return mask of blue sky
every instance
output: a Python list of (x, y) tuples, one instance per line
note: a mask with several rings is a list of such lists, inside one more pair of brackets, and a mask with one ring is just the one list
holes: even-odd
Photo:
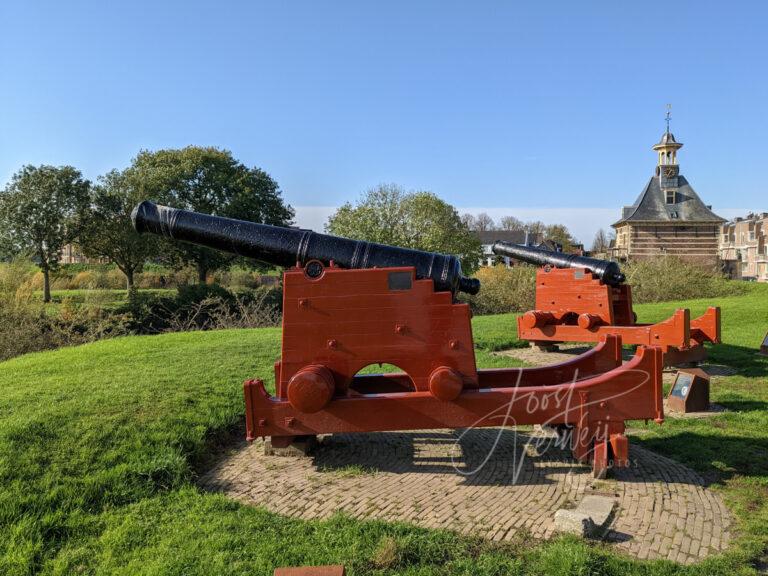
[(3, 0), (0, 17), (0, 184), (24, 163), (72, 164), (92, 178), (114, 167), (125, 167), (138, 150), (208, 144), (230, 149), (242, 162), (262, 167), (278, 180), (288, 201), (299, 208), (299, 223), (319, 226), (328, 211), (380, 182), (395, 182), (409, 189), (429, 189), (460, 208), (564, 221), (587, 243), (596, 228), (617, 219), (622, 205), (632, 203), (654, 169), (655, 157), (650, 148), (661, 136), (666, 103), (673, 104), (672, 131), (685, 145), (680, 154), (681, 169), (701, 196), (728, 217), (735, 211), (768, 210), (765, 163), (768, 128), (768, 3), (760, 2), (316, 2), (19, 2)]

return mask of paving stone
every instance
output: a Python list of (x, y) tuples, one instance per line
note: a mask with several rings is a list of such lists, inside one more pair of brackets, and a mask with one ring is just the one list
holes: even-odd
[(574, 534), (583, 537), (590, 536), (595, 530), (595, 525), (591, 517), (587, 514), (578, 510), (559, 509), (555, 512), (554, 519), (554, 525), (557, 532)]
[(602, 526), (607, 523), (611, 515), (616, 504), (615, 499), (603, 496), (587, 495), (582, 499), (577, 508), (578, 511), (590, 517), (595, 526)]
[[(532, 537), (549, 537), (556, 532), (555, 511), (600, 497), (594, 492), (604, 492), (606, 484), (592, 480), (589, 468), (575, 463), (569, 452), (554, 448), (534, 457), (526, 454), (525, 445), (536, 440), (535, 433), (519, 433), (506, 429), (478, 429), (466, 431), (435, 430), (431, 431), (336, 435), (325, 438), (309, 457), (292, 458), (264, 455), (264, 442), (242, 443), (200, 478), (201, 488), (225, 493), (245, 503), (257, 505), (288, 516), (302, 518), (325, 518), (340, 510), (356, 517), (411, 522), (419, 526), (443, 528), (505, 542), (526, 534)], [(698, 562), (709, 554), (723, 552), (729, 541), (730, 517), (718, 494), (709, 490), (697, 474), (674, 461), (631, 444), (630, 455), (633, 467), (615, 471), (616, 481), (609, 484), (616, 508), (603, 530), (610, 533), (611, 546), (637, 556)], [(684, 534), (676, 528), (679, 521), (686, 532), (686, 553), (682, 548)]]
[(265, 456), (278, 456), (305, 457), (310, 455), (313, 450), (318, 446), (317, 436), (308, 436), (297, 440), (288, 446), (279, 448), (273, 446), (268, 438), (263, 444)]

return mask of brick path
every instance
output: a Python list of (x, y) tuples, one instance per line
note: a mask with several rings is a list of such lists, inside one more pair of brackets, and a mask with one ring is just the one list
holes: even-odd
[(729, 515), (718, 495), (706, 488), (700, 476), (678, 463), (635, 446), (630, 449), (631, 468), (616, 472), (616, 480), (593, 480), (588, 469), (573, 462), (568, 452), (559, 449), (542, 433), (520, 433), (499, 429), (478, 429), (465, 432), (440, 430), (327, 436), (311, 457), (264, 456), (263, 443), (243, 444), (201, 478), (201, 485), (209, 490), (222, 491), (245, 503), (259, 505), (278, 513), (301, 518), (325, 518), (340, 510), (355, 517), (405, 521), (428, 528), (444, 528), (503, 542), (522, 532), (542, 539), (553, 535), (553, 519), (556, 509), (574, 507), (584, 494), (597, 493), (615, 496), (618, 506), (605, 538), (615, 547), (642, 558), (666, 558), (687, 564), (727, 548)]

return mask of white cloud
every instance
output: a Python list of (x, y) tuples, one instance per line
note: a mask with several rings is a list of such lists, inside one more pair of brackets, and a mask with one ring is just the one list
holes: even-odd
[(295, 214), (295, 219), (296, 225), (302, 228), (308, 229), (320, 232), (324, 232), (324, 226), (330, 216), (334, 213), (337, 208), (332, 206), (294, 206)]

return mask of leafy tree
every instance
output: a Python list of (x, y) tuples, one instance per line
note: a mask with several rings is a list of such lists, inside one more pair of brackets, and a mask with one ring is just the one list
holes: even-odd
[[(289, 225), (294, 215), (293, 209), (284, 203), (277, 183), (265, 172), (258, 168), (250, 168), (233, 158), (231, 152), (211, 147), (190, 146), (183, 149), (168, 149), (151, 152), (141, 151), (125, 174), (141, 197), (154, 199), (175, 207), (209, 214), (283, 226)], [(230, 264), (235, 257), (219, 251), (182, 242), (164, 248), (172, 257), (173, 262), (193, 265), (197, 269), (199, 282), (204, 283), (208, 273)]]
[(350, 238), (428, 251), (455, 254), (461, 258), (465, 274), (476, 270), (482, 253), (479, 240), (462, 219), (454, 208), (430, 192), (420, 191), (406, 193), (399, 185), (382, 185), (370, 190), (354, 205), (346, 203), (329, 218), (326, 229), (329, 233)]
[(591, 252), (604, 253), (608, 250), (609, 246), (609, 240), (605, 230), (601, 228), (598, 231), (595, 236), (591, 249)]
[(507, 231), (525, 231), (526, 225), (521, 221), (513, 216), (505, 216), (500, 219), (499, 225), (499, 229)]
[(7, 262), (13, 260), (19, 253), (19, 248), (13, 241), (9, 231), (1, 220), (0, 223), (0, 262)]
[(158, 240), (150, 235), (140, 235), (133, 228), (130, 217), (133, 207), (146, 198), (142, 194), (140, 188), (134, 185), (124, 172), (113, 170), (100, 178), (97, 186), (93, 187), (89, 212), (84, 220), (79, 239), (80, 247), (85, 255), (94, 258), (105, 258), (113, 262), (126, 277), (126, 285), (129, 292), (134, 286), (134, 275), (142, 270), (144, 263), (158, 252)]
[(17, 172), (0, 195), (0, 225), (4, 230), (4, 239), (8, 252), (28, 252), (40, 267), (44, 277), (44, 302), (50, 302), (50, 272), (56, 270), (63, 247), (77, 238), (83, 214), (88, 204), (90, 182), (84, 179), (79, 171), (70, 166), (57, 167), (44, 165), (38, 166), (27, 165)]
[(545, 239), (555, 242), (561, 245), (564, 252), (569, 251), (576, 242), (570, 232), (565, 225), (559, 224), (553, 224), (546, 227), (544, 231)]

